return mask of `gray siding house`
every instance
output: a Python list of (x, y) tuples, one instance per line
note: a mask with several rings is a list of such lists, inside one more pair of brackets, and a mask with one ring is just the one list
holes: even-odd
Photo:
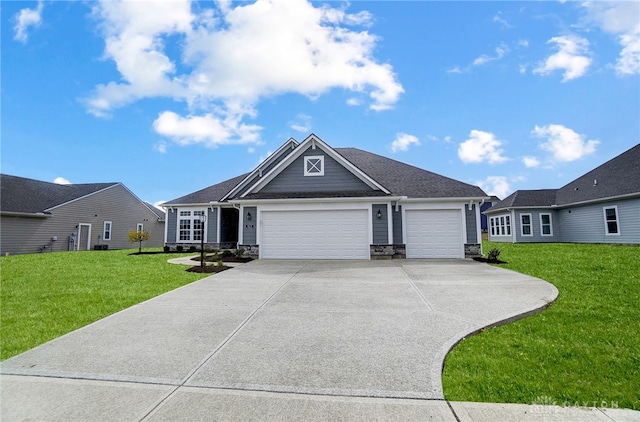
[(366, 259), (383, 257), (432, 258), (461, 258), (481, 253), (480, 204), (490, 198), (479, 188), (378, 155), (354, 148), (333, 148), (312, 133), (302, 142), (290, 139), (251, 172), (167, 202), (162, 205), (166, 212), (165, 243), (170, 249), (200, 247), (201, 242), (211, 249), (243, 248), (253, 255), (262, 258), (308, 259)]
[(164, 239), (164, 213), (139, 199), (121, 183), (102, 183), (62, 185), (2, 174), (0, 178), (1, 195), (0, 216), (0, 255), (58, 251), (86, 250), (100, 248), (116, 249), (136, 247), (128, 242), (128, 231), (142, 229), (151, 232), (151, 239), (142, 244), (146, 247), (162, 247)]
[(640, 144), (639, 144), (559, 189), (521, 190), (515, 192), (485, 212), (489, 221), (489, 240), (500, 242), (564, 242), (589, 243), (640, 244)]

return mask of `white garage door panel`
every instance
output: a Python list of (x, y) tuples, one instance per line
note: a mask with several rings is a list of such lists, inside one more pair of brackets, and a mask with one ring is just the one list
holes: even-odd
[(298, 259), (369, 259), (370, 254), (369, 247), (368, 214), (366, 210), (341, 210), (337, 211), (261, 211), (261, 237), (260, 248), (261, 258)]
[(406, 230), (407, 234), (406, 249), (407, 258), (464, 258), (464, 251), (462, 240), (461, 210), (406, 210)]

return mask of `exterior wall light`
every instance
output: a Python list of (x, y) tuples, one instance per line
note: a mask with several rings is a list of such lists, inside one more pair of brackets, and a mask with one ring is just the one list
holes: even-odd
[(378, 210), (376, 216), (379, 220), (380, 219), (382, 218), (382, 214), (380, 210)]
[(252, 218), (252, 216), (250, 212), (247, 212), (247, 213), (246, 217), (249, 222)]

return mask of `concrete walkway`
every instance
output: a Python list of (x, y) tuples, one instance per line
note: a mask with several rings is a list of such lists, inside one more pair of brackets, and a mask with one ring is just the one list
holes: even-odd
[(218, 274), (127, 309), (1, 363), (1, 420), (65, 420), (137, 421), (188, 420), (396, 420), (486, 421), (516, 420), (547, 421), (638, 421), (640, 413), (623, 409), (591, 409), (575, 407), (473, 403), (448, 403), (443, 396), (440, 376), (445, 355), (458, 340), (484, 327), (501, 323), (541, 309), (557, 297), (556, 288), (541, 280), (471, 261), (453, 260), (433, 261), (407, 260), (391, 261), (255, 261)]

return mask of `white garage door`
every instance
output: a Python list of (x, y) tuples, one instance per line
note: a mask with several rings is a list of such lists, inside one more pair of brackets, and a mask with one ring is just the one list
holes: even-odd
[(461, 210), (406, 210), (406, 252), (407, 258), (464, 258), (464, 248), (462, 238)]
[(261, 211), (261, 231), (260, 258), (297, 259), (369, 259), (370, 255), (369, 247), (368, 214), (367, 210), (341, 210), (337, 211)]

